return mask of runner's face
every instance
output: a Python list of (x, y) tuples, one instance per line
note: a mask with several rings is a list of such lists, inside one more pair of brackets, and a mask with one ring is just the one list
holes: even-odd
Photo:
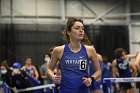
[(32, 61), (29, 57), (28, 59), (25, 60), (27, 61), (25, 61), (27, 65), (31, 65)]
[(77, 22), (76, 21), (72, 27), (71, 26), (71, 30), (72, 31), (68, 32), (69, 37), (72, 39), (78, 40), (82, 40), (84, 36), (84, 27), (82, 23), (78, 21)]

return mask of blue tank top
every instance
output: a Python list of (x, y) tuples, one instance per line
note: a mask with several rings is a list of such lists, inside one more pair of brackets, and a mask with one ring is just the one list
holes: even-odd
[(85, 77), (89, 77), (88, 74), (88, 68), (89, 62), (88, 57), (85, 46), (83, 44), (80, 51), (76, 53), (72, 52), (69, 47), (67, 43), (64, 48), (64, 51), (62, 57), (60, 61), (61, 74), (62, 76), (60, 86), (60, 92), (58, 93), (89, 93), (89, 88), (85, 85), (81, 82), (83, 82), (82, 78)]
[(110, 78), (111, 76), (111, 70), (110, 65), (112, 64), (108, 63), (103, 65), (107, 68), (105, 69), (103, 69), (102, 78)]
[(34, 71), (33, 67), (29, 68), (25, 67), (25, 71), (30, 75), (34, 77), (35, 77), (35, 69)]
[(110, 78), (112, 76), (111, 73), (111, 68), (110, 67), (111, 63), (104, 64), (103, 62), (103, 66), (104, 68), (103, 69), (101, 81), (103, 83), (105, 82), (103, 82), (104, 78)]
[[(95, 71), (93, 67), (93, 65), (90, 61), (90, 73), (89, 73), (91, 77), (95, 72)], [(101, 73), (103, 72), (103, 63), (104, 62), (100, 61), (99, 62)]]
[(118, 60), (116, 58), (117, 63), (117, 67), (119, 72), (119, 77), (131, 77), (131, 73), (129, 65), (127, 60), (126, 59)]

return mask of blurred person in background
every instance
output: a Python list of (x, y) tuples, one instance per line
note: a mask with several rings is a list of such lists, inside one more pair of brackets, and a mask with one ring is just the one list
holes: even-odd
[[(49, 84), (53, 83), (52, 82), (52, 81), (48, 76), (47, 70), (47, 66), (50, 61), (50, 58), (48, 54), (44, 54), (43, 58), (44, 56), (44, 61), (45, 63), (41, 65), (40, 70), (41, 77), (43, 80), (42, 84), (44, 85)], [(46, 91), (44, 88), (44, 93)]]
[[(136, 58), (135, 62), (134, 63), (137, 69), (137, 77), (140, 78), (140, 52), (138, 52)], [(138, 88), (139, 93), (140, 93), (140, 82), (137, 82), (136, 85), (137, 90)]]
[[(96, 81), (92, 82), (92, 83), (90, 87), (90, 89), (91, 93), (101, 93), (101, 88), (100, 87), (102, 83), (101, 80), (102, 77), (98, 78)], [(99, 54), (97, 54), (99, 65), (100, 63), (100, 69), (102, 73), (103, 70), (103, 59), (101, 55)], [(89, 66), (90, 70), (89, 72), (90, 76), (92, 76), (95, 71), (94, 70), (93, 65), (94, 64), (90, 63), (90, 68)]]
[[(3, 61), (1, 64), (0, 68), (0, 72), (3, 83), (3, 91), (6, 92), (4, 91), (8, 89), (5, 89), (9, 87), (11, 88), (11, 90), (10, 88), (11, 92), (11, 93), (15, 93), (14, 92), (12, 88), (13, 86), (12, 77), (12, 71), (8, 65), (7, 61)], [(5, 84), (4, 85), (4, 83), (5, 83)], [(8, 84), (8, 87), (7, 86)]]
[[(122, 48), (118, 48), (116, 49), (114, 55), (115, 53), (115, 60), (113, 60), (112, 65), (112, 75), (114, 78), (117, 77), (116, 72), (118, 72), (118, 77), (121, 78), (127, 78), (136, 76), (137, 71), (136, 68), (132, 62), (128, 61), (127, 57), (125, 56), (126, 54), (124, 49)], [(118, 90), (119, 89), (124, 93), (133, 93), (135, 92), (134, 87), (132, 84), (134, 84), (129, 82), (125, 82), (123, 83), (119, 83), (119, 86), (116, 82), (116, 86)]]
[(38, 80), (39, 76), (39, 74), (35, 66), (33, 65), (32, 64), (32, 59), (30, 57), (26, 57), (25, 60), (25, 64), (22, 68), (23, 70), (33, 77)]
[[(104, 78), (111, 78), (112, 77), (111, 72), (111, 64), (108, 60), (108, 57), (107, 56), (103, 56), (103, 66), (102, 79), (102, 84), (103, 88), (102, 88), (104, 93), (108, 93), (109, 92), (107, 88), (105, 83), (103, 81)], [(108, 83), (111, 84), (109, 86), (112, 84)]]
[(3, 63), (2, 61), (0, 68), (0, 72), (2, 79), (2, 81), (6, 83), (9, 87), (12, 87), (13, 86), (12, 79), (12, 71), (13, 70), (9, 69), (9, 67), (6, 61), (4, 61)]
[[(61, 74), (60, 67), (60, 65), (58, 61), (57, 64), (54, 70), (54, 74), (57, 74), (55, 73), (59, 74), (58, 73)], [(55, 47), (54, 46), (50, 48), (50, 56), (52, 56), (52, 53)]]
[[(15, 62), (12, 67), (13, 67), (12, 77), (13, 87), (14, 88), (15, 87), (17, 89), (23, 89), (31, 87), (31, 85), (28, 78), (27, 73), (25, 71), (21, 70), (21, 64), (17, 62)], [(20, 92), (23, 93), (32, 93), (32, 91), (26, 91), (24, 92)]]
[[(54, 69), (54, 75), (59, 74), (60, 76), (61, 72), (60, 69), (60, 65), (58, 61)], [(56, 85), (55, 92), (58, 93), (59, 92), (60, 84), (54, 84)], [(50, 48), (50, 56), (52, 56), (53, 51), (55, 47), (56, 46), (54, 46)]]

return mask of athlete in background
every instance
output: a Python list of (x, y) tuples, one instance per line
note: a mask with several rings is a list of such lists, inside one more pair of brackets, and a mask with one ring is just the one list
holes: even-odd
[[(137, 72), (136, 68), (133, 63), (128, 61), (125, 55), (125, 51), (123, 48), (119, 48), (115, 50), (115, 59), (112, 63), (112, 73), (113, 77), (117, 77), (116, 73), (117, 71), (119, 76), (118, 77), (122, 78), (126, 78), (129, 77), (127, 78), (131, 77), (136, 76), (136, 72)], [(128, 82), (124, 83), (120, 83), (119, 86), (117, 83), (116, 86), (120, 88), (122, 92), (127, 93), (134, 93), (134, 89), (132, 85), (133, 84)], [(132, 73), (131, 71), (132, 69)]]

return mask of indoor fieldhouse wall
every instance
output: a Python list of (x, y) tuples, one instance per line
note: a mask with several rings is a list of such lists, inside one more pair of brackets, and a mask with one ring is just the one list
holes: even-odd
[[(35, 33), (35, 31), (39, 28), (38, 26), (43, 24), (45, 25), (52, 24), (64, 24), (66, 20), (61, 20), (61, 17), (65, 17), (66, 19), (69, 17), (75, 17), (82, 18), (86, 24), (91, 25), (89, 24), (96, 25), (128, 25), (128, 23), (132, 24), (129, 30), (130, 30), (130, 53), (134, 53), (138, 51), (139, 47), (139, 45), (132, 45), (132, 42), (137, 41), (135, 42), (139, 42), (140, 26), (139, 22), (140, 20), (139, 15), (137, 16), (132, 16), (130, 17), (130, 21), (127, 21), (127, 18), (123, 16), (115, 16), (118, 14), (124, 14), (128, 12), (127, 4), (129, 0), (65, 0), (64, 5), (62, 8), (62, 4), (63, 3), (59, 2), (64, 0), (1, 0), (0, 7), (0, 24), (12, 24), (10, 25), (17, 24), (25, 25), (30, 24), (35, 26), (32, 27)], [(140, 9), (140, 1), (138, 0), (130, 0), (130, 12), (137, 13), (135, 12), (139, 13), (140, 12), (139, 7)], [(53, 27), (49, 27), (51, 28), (45, 28), (44, 32), (45, 31), (52, 31), (49, 29), (53, 29)], [(21, 31), (22, 27), (16, 26), (16, 29), (21, 29), (17, 31)], [(95, 20), (96, 16), (101, 17), (99, 20)], [(62, 14), (62, 9), (64, 10), (64, 14)], [(38, 31), (43, 31), (41, 30), (37, 30)], [(32, 30), (28, 30), (26, 31), (30, 31)], [(116, 6), (116, 7), (113, 6), (117, 5)]]
[[(13, 23), (24, 24), (29, 24), (38, 23), (43, 24), (41, 23), (48, 24), (57, 24), (62, 22), (65, 20), (60, 20), (60, 19), (62, 15), (62, 10), (64, 10), (64, 16), (67, 17), (80, 17), (84, 19), (85, 23), (90, 24), (107, 24), (105, 23), (112, 24), (125, 24), (126, 22), (122, 20), (125, 20), (125, 18), (121, 17), (107, 17), (106, 15), (105, 19), (103, 16), (105, 22), (104, 23), (99, 20), (99, 21), (92, 22), (95, 20), (93, 20), (96, 16), (100, 16), (106, 14), (108, 14), (108, 16), (111, 14), (125, 13), (126, 9), (125, 8), (125, 2), (120, 1), (116, 0), (64, 0), (65, 2), (63, 8), (61, 2), (59, 1), (64, 1), (62, 0), (1, 0), (1, 15), (3, 16), (1, 19), (0, 23), (11, 23), (11, 18)], [(113, 6), (117, 5), (116, 7)], [(110, 8), (114, 7), (113, 9)]]

